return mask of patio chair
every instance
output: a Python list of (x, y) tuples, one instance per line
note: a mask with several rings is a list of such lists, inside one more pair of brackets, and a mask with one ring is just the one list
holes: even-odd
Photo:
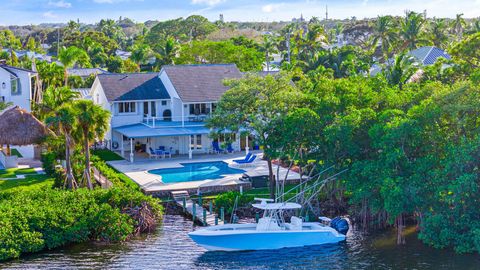
[(212, 143), (213, 151), (216, 153), (221, 153), (225, 152), (225, 150), (219, 147), (219, 146), (218, 142), (214, 141)]
[(231, 143), (229, 143), (228, 145), (227, 143), (227, 147), (226, 151), (229, 153), (233, 153), (234, 151), (234, 150)]
[(154, 151), (150, 146), (149, 149), (149, 153), (148, 151), (149, 157), (149, 158), (153, 158), (158, 159), (159, 156), (156, 151)]
[(165, 151), (161, 150), (156, 150), (155, 152), (159, 157), (164, 158), (165, 158)]
[(231, 160), (235, 163), (241, 164), (240, 163), (248, 161), (251, 158), (252, 154), (253, 153), (248, 153), (243, 159), (239, 159)]
[(164, 150), (163, 153), (164, 153), (164, 157), (167, 157), (167, 155), (170, 159), (172, 156), (172, 149), (174, 148), (170, 147), (170, 149), (168, 151)]

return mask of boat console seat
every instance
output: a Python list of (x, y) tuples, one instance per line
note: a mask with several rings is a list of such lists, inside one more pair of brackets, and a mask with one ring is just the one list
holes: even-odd
[(294, 216), (292, 216), (291, 219), (290, 223), (287, 223), (285, 224), (287, 229), (290, 230), (302, 230), (303, 224), (303, 223), (302, 219)]
[(269, 217), (262, 217), (264, 218), (260, 218), (256, 227), (256, 230), (259, 231), (277, 231), (281, 230), (280, 226), (278, 225), (276, 220)]

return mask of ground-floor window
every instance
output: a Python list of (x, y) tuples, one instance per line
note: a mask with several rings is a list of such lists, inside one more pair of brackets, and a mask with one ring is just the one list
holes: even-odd
[(202, 135), (191, 135), (190, 138), (190, 149), (202, 149)]

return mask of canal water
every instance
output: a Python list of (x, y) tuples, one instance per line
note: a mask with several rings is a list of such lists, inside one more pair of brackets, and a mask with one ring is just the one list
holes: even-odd
[(177, 215), (165, 215), (163, 224), (158, 229), (156, 233), (121, 244), (109, 245), (101, 245), (92, 243), (76, 245), (70, 247), (28, 256), (18, 260), (10, 261), (0, 265), (1, 269), (165, 269), (322, 269), (480, 269), (480, 255), (458, 255), (448, 250), (436, 250), (425, 246), (418, 241), (413, 233), (407, 237), (407, 244), (403, 246), (396, 246), (394, 232), (386, 232), (368, 236), (358, 232), (353, 232), (346, 242), (334, 245), (299, 248), (293, 248), (271, 251), (231, 252), (207, 252), (193, 243), (188, 237), (187, 233), (193, 229), (192, 222)]

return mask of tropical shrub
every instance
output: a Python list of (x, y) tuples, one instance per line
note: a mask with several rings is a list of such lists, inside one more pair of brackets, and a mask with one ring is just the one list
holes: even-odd
[(84, 189), (80, 189), (73, 191), (68, 191), (55, 189), (51, 190), (38, 189), (19, 192), (0, 192), (0, 245), (0, 261), (21, 256), (21, 254), (64, 246), (68, 244), (84, 242), (89, 240), (111, 242), (125, 241), (134, 231), (137, 224), (135, 220), (124, 212), (129, 208), (135, 208), (146, 202), (158, 220), (161, 216), (162, 209), (156, 200), (141, 193), (119, 188), (113, 188), (109, 190), (98, 189), (91, 191)]
[(244, 194), (240, 194), (239, 192), (238, 192), (231, 191), (224, 193), (217, 196), (214, 201), (215, 209), (219, 214), (221, 208), (223, 207), (226, 213), (232, 213), (236, 198), (238, 197), (238, 202), (237, 207), (244, 207), (248, 205), (249, 203), (253, 201), (253, 196)]

